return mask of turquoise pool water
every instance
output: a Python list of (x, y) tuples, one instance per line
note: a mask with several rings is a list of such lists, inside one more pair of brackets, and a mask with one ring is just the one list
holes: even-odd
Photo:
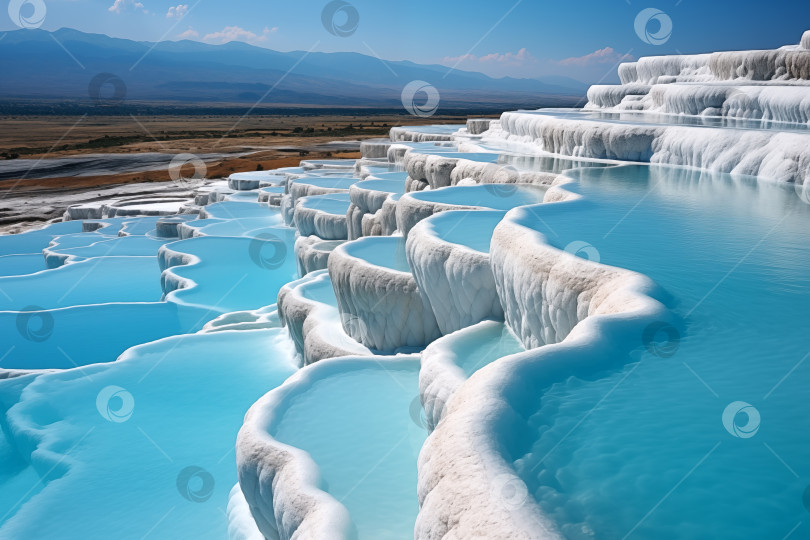
[(349, 193), (335, 193), (335, 194), (311, 196), (302, 198), (297, 204), (310, 209), (315, 209), (325, 213), (337, 215), (345, 215), (348, 210), (350, 202)]
[(378, 174), (373, 177), (363, 181), (357, 182), (355, 185), (359, 188), (367, 190), (395, 193), (401, 194), (405, 192), (405, 180), (408, 176), (407, 173), (386, 173), (382, 174)]
[(6, 255), (0, 256), (0, 277), (34, 273), (46, 269), (44, 258), (41, 254), (19, 254), (15, 255)]
[(348, 509), (360, 540), (399, 539), (412, 537), (418, 506), (416, 494), (416, 459), (428, 432), (410, 413), (410, 406), (418, 396), (419, 358), (386, 360), (366, 359), (349, 361), (338, 359), (320, 361), (309, 369), (316, 369), (308, 383), (292, 386), (282, 405), (281, 417), (270, 434), (279, 441), (306, 450), (318, 465), (327, 492)]
[(607, 169), (585, 169), (575, 173), (584, 200), (538, 207), (524, 222), (562, 250), (576, 243), (576, 254), (649, 275), (671, 295), (671, 308), (685, 322), (682, 335), (668, 335), (666, 346), (646, 350), (640, 342), (626, 344), (634, 353), (616, 361), (626, 366), (588, 379), (570, 378), (544, 390), (521, 456), (514, 463), (540, 504), (570, 538), (783, 538), (808, 515), (802, 497), (808, 483), (807, 450), (810, 445), (810, 421), (804, 405), (810, 378), (810, 364), (804, 361), (810, 349), (810, 338), (803, 330), (810, 321), (810, 232), (807, 227), (810, 207), (798, 198), (792, 188), (761, 183), (751, 179), (679, 169), (633, 166)]
[[(297, 369), (292, 363), (291, 345), (279, 329), (175, 336), (130, 349), (120, 361), (69, 371), (7, 381), (0, 385), (4, 436), (14, 440), (17, 452), (30, 452), (24, 459), (4, 460), (0, 496), (0, 538), (199, 538), (218, 539), (227, 538), (227, 522), (224, 516), (229, 492), (237, 480), (233, 444), (243, 416), (252, 403), (268, 390), (280, 384)], [(0, 457), (4, 445), (0, 438)]]
[(358, 179), (345, 176), (345, 173), (341, 173), (341, 176), (331, 177), (318, 177), (320, 176), (303, 177), (295, 179), (293, 183), (310, 185), (323, 188), (334, 189), (343, 189), (348, 190), (352, 184), (358, 181)]
[(489, 253), (492, 234), (495, 228), (501, 221), (505, 215), (505, 211), (460, 211), (442, 212), (428, 218), (430, 226), (436, 236), (447, 242), (464, 246), (483, 253)]
[(344, 244), (344, 248), (349, 255), (366, 261), (373, 265), (397, 271), (410, 273), (411, 270), (408, 264), (405, 252), (405, 243), (403, 238), (399, 237), (366, 237), (350, 243)]
[(413, 197), (422, 200), (446, 204), (476, 206), (498, 210), (507, 210), (519, 206), (541, 203), (545, 194), (545, 189), (538, 186), (526, 184), (484, 184), (472, 186), (453, 186), (411, 193)]

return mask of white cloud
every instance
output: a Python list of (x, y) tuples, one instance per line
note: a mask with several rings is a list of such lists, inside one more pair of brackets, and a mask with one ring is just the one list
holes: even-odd
[(177, 35), (177, 38), (181, 40), (186, 39), (198, 38), (199, 36), (199, 32), (198, 32), (191, 27), (189, 27), (189, 28), (180, 34)]
[(574, 57), (561, 60), (557, 63), (564, 66), (591, 66), (601, 64), (614, 64), (625, 61), (630, 61), (635, 60), (633, 56), (626, 54), (620, 54), (610, 47), (606, 47), (601, 49), (580, 57)]
[(126, 11), (141, 11), (144, 13), (148, 13), (143, 4), (135, 0), (115, 0), (113, 5), (108, 8), (108, 11), (115, 13), (120, 14)]
[(188, 4), (178, 4), (180, 5), (170, 7), (166, 15), (167, 18), (175, 18), (180, 19), (184, 17), (189, 9)]
[(251, 31), (242, 28), (238, 26), (227, 26), (222, 30), (217, 32), (206, 34), (202, 39), (204, 42), (217, 44), (221, 44), (233, 41), (238, 41), (250, 43), (257, 43), (266, 41), (270, 34), (274, 33), (279, 29), (276, 27), (271, 28), (265, 27), (261, 34), (257, 34)]

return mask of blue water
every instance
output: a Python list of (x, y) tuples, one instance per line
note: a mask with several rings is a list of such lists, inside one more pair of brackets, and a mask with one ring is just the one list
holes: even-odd
[(340, 359), (325, 360), (313, 365), (309, 379), (290, 386), (280, 407), (280, 419), (270, 432), (280, 442), (305, 450), (318, 465), (327, 492), (348, 509), (360, 540), (412, 538), (418, 507), (415, 489), (417, 469), (416, 460), (427, 433), (417, 417), (411, 417), (411, 405), (418, 397), (419, 358), (380, 361), (373, 359), (344, 360)]
[(16, 255), (6, 255), (0, 256), (0, 277), (34, 273), (35, 272), (46, 269), (44, 258), (41, 254), (18, 254)]
[(497, 210), (507, 210), (519, 206), (541, 203), (545, 194), (545, 189), (537, 186), (525, 184), (484, 184), (472, 186), (454, 186), (412, 193), (411, 196), (420, 200), (429, 201), (438, 203), (482, 207)]
[(501, 221), (507, 212), (501, 211), (480, 211), (464, 211), (442, 212), (428, 218), (429, 227), (433, 230), (436, 236), (449, 243), (458, 244), (483, 253), (489, 253), (492, 234), (495, 228)]
[[(297, 271), (293, 246), (295, 233), (291, 229), (279, 227), (254, 238), (244, 237), (201, 237), (178, 241), (167, 245), (168, 249), (196, 257), (198, 261), (188, 265), (175, 266), (163, 274), (165, 299), (181, 305), (203, 307), (219, 314), (256, 308), (275, 303), (278, 292), (283, 285), (297, 277)], [(189, 286), (173, 289), (164, 284), (172, 278), (178, 278), (190, 282)]]
[[(658, 167), (589, 168), (571, 173), (584, 200), (539, 206), (546, 191), (536, 186), (494, 185), (442, 188), (412, 195), (425, 200), (493, 209), (440, 213), (426, 222), (444, 240), (488, 254), (492, 232), (510, 208), (535, 204), (522, 221), (562, 250), (576, 244), (576, 255), (646, 273), (668, 293), (668, 306), (684, 322), (671, 349), (647, 351), (641, 342), (626, 343), (611, 368), (537, 388), (514, 464), (537, 501), (568, 538), (783, 538), (808, 517), (801, 498), (806, 488), (810, 422), (804, 408), (810, 376), (810, 339), (804, 331), (810, 321), (810, 209), (789, 189), (742, 178)], [(66, 370), (0, 381), (0, 538), (225, 538), (227, 494), (236, 481), (233, 451), (235, 435), (249, 406), (296, 371), (297, 359), (285, 329), (196, 333), (217, 315), (272, 306), (281, 287), (298, 277), (294, 229), (283, 226), (279, 210), (254, 202), (259, 191), (243, 191), (205, 208), (202, 219), (187, 223), (201, 236), (185, 240), (155, 237), (158, 217), (97, 220), (107, 226), (85, 233), (81, 222), (68, 222), (16, 236), (0, 236), (0, 368)], [(272, 436), (309, 453), (319, 467), (325, 490), (348, 508), (359, 538), (411, 538), (417, 512), (416, 459), (426, 435), (418, 409), (418, 359), (323, 360), (290, 384)], [(448, 354), (465, 377), (524, 348), (506, 324), (488, 321), (448, 339)], [(438, 154), (554, 172), (595, 163), (556, 157), (456, 153), (452, 145), (408, 144)], [(343, 248), (351, 255), (387, 269), (410, 273), (402, 237), (374, 237), (352, 242)], [(345, 340), (329, 275), (321, 271), (297, 289), (306, 298), (318, 302), (323, 335)], [(378, 176), (359, 185), (401, 195), (406, 174), (379, 166)], [(295, 182), (344, 189), (360, 180), (334, 169)], [(723, 425), (723, 410), (737, 400), (750, 404), (761, 416), (757, 430), (739, 431), (748, 418), (742, 412)], [(335, 214), (344, 214), (350, 198), (344, 194), (309, 197), (300, 203)], [(624, 121), (575, 113), (571, 117)]]
[(365, 237), (353, 242), (345, 244), (344, 248), (349, 255), (366, 261), (373, 265), (397, 271), (411, 273), (405, 253), (405, 243), (403, 237)]
[(102, 257), (84, 260), (57, 268), (46, 270), (29, 275), (0, 277), (0, 311), (19, 311), (31, 305), (45, 309), (110, 302), (145, 302), (161, 300), (160, 271), (154, 257)]
[(346, 215), (350, 204), (349, 193), (336, 193), (332, 194), (304, 197), (297, 203), (305, 208), (316, 209), (327, 214), (340, 215)]
[(359, 188), (367, 190), (394, 193), (399, 193), (401, 194), (405, 192), (405, 180), (408, 173), (384, 173), (374, 175), (374, 177), (363, 181), (357, 182), (355, 185)]
[[(228, 537), (225, 515), (229, 491), (237, 481), (233, 443), (246, 411), (264, 392), (282, 383), (295, 369), (288, 341), (279, 329), (231, 332), (173, 337), (130, 349), (120, 361), (0, 383), (0, 403), (15, 403), (4, 417), (2, 426), (13, 429), (11, 437), (26, 450), (29, 441), (36, 443), (36, 451), (30, 455), (30, 463), (4, 461), (3, 472), (6, 479), (0, 492), (0, 538), (201, 538), (220, 539)], [(230, 356), (238, 348), (238, 357)]]
[(352, 184), (358, 181), (357, 179), (345, 176), (342, 172), (340, 176), (332, 177), (318, 177), (314, 176), (308, 177), (302, 177), (295, 180), (295, 184), (305, 184), (323, 188), (334, 189), (341, 189), (348, 190)]
[[(531, 418), (526, 451), (514, 463), (539, 502), (570, 538), (628, 538), (782, 538), (808, 516), (801, 497), (808, 483), (807, 450), (810, 446), (810, 421), (804, 405), (810, 378), (810, 363), (802, 362), (810, 350), (810, 338), (802, 331), (810, 322), (810, 232), (807, 227), (810, 210), (791, 189), (728, 176), (691, 171), (637, 166), (578, 172), (580, 185), (572, 188), (586, 196), (586, 200), (541, 207), (523, 222), (544, 234), (553, 245), (562, 248), (585, 241), (595, 249), (579, 249), (578, 255), (591, 258), (597, 253), (603, 263), (629, 268), (650, 276), (672, 296), (671, 309), (684, 320), (683, 334), (670, 340), (675, 350), (656, 355), (630, 343), (637, 351), (623, 361), (627, 367), (586, 380), (571, 378), (544, 390), (539, 408)], [(758, 409), (762, 422), (751, 438), (734, 437), (721, 420), (725, 408), (738, 400)], [(731, 411), (737, 427), (745, 427), (747, 416)]]
[(0, 236), (0, 255), (20, 254), (29, 253), (39, 253), (43, 249), (47, 247), (50, 242), (55, 236), (60, 235), (74, 233), (78, 233), (82, 231), (82, 222), (78, 221), (69, 221), (67, 222), (55, 223), (44, 228), (15, 235), (4, 235)]

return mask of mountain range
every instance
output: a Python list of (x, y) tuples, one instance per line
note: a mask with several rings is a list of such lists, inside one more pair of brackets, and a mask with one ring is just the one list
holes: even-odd
[(64, 28), (53, 32), (42, 30), (20, 30), (9, 32), (0, 42), (1, 99), (91, 101), (98, 97), (100, 83), (103, 99), (192, 104), (253, 104), (261, 100), (264, 104), (351, 107), (400, 107), (402, 89), (411, 81), (420, 80), (433, 85), (440, 93), (442, 107), (491, 106), (533, 106), (574, 103), (584, 95), (587, 87), (584, 83), (563, 77), (540, 79), (494, 78), (480, 73), (450, 69), (441, 65), (422, 65), (407, 61), (387, 61), (358, 53), (280, 52), (239, 42), (213, 45), (192, 41), (139, 42)]

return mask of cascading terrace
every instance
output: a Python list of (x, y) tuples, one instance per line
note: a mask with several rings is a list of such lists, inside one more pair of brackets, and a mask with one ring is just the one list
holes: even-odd
[(802, 502), (810, 423), (800, 407), (810, 374), (802, 361), (810, 342), (798, 329), (810, 322), (810, 231), (810, 108), (810, 32), (799, 45), (768, 51), (646, 58), (620, 66), (621, 86), (592, 86), (585, 109), (505, 112), (498, 120), (471, 119), (466, 126), (393, 127), (389, 138), (365, 141), (360, 160), (304, 160), (299, 167), (241, 173), (193, 187), (186, 198), (120, 200), (67, 208), (64, 222), (0, 240), (0, 326), (12, 347), (0, 362), (0, 537), (94, 537), (345, 538), (712, 538), (779, 537), (807, 526)]

